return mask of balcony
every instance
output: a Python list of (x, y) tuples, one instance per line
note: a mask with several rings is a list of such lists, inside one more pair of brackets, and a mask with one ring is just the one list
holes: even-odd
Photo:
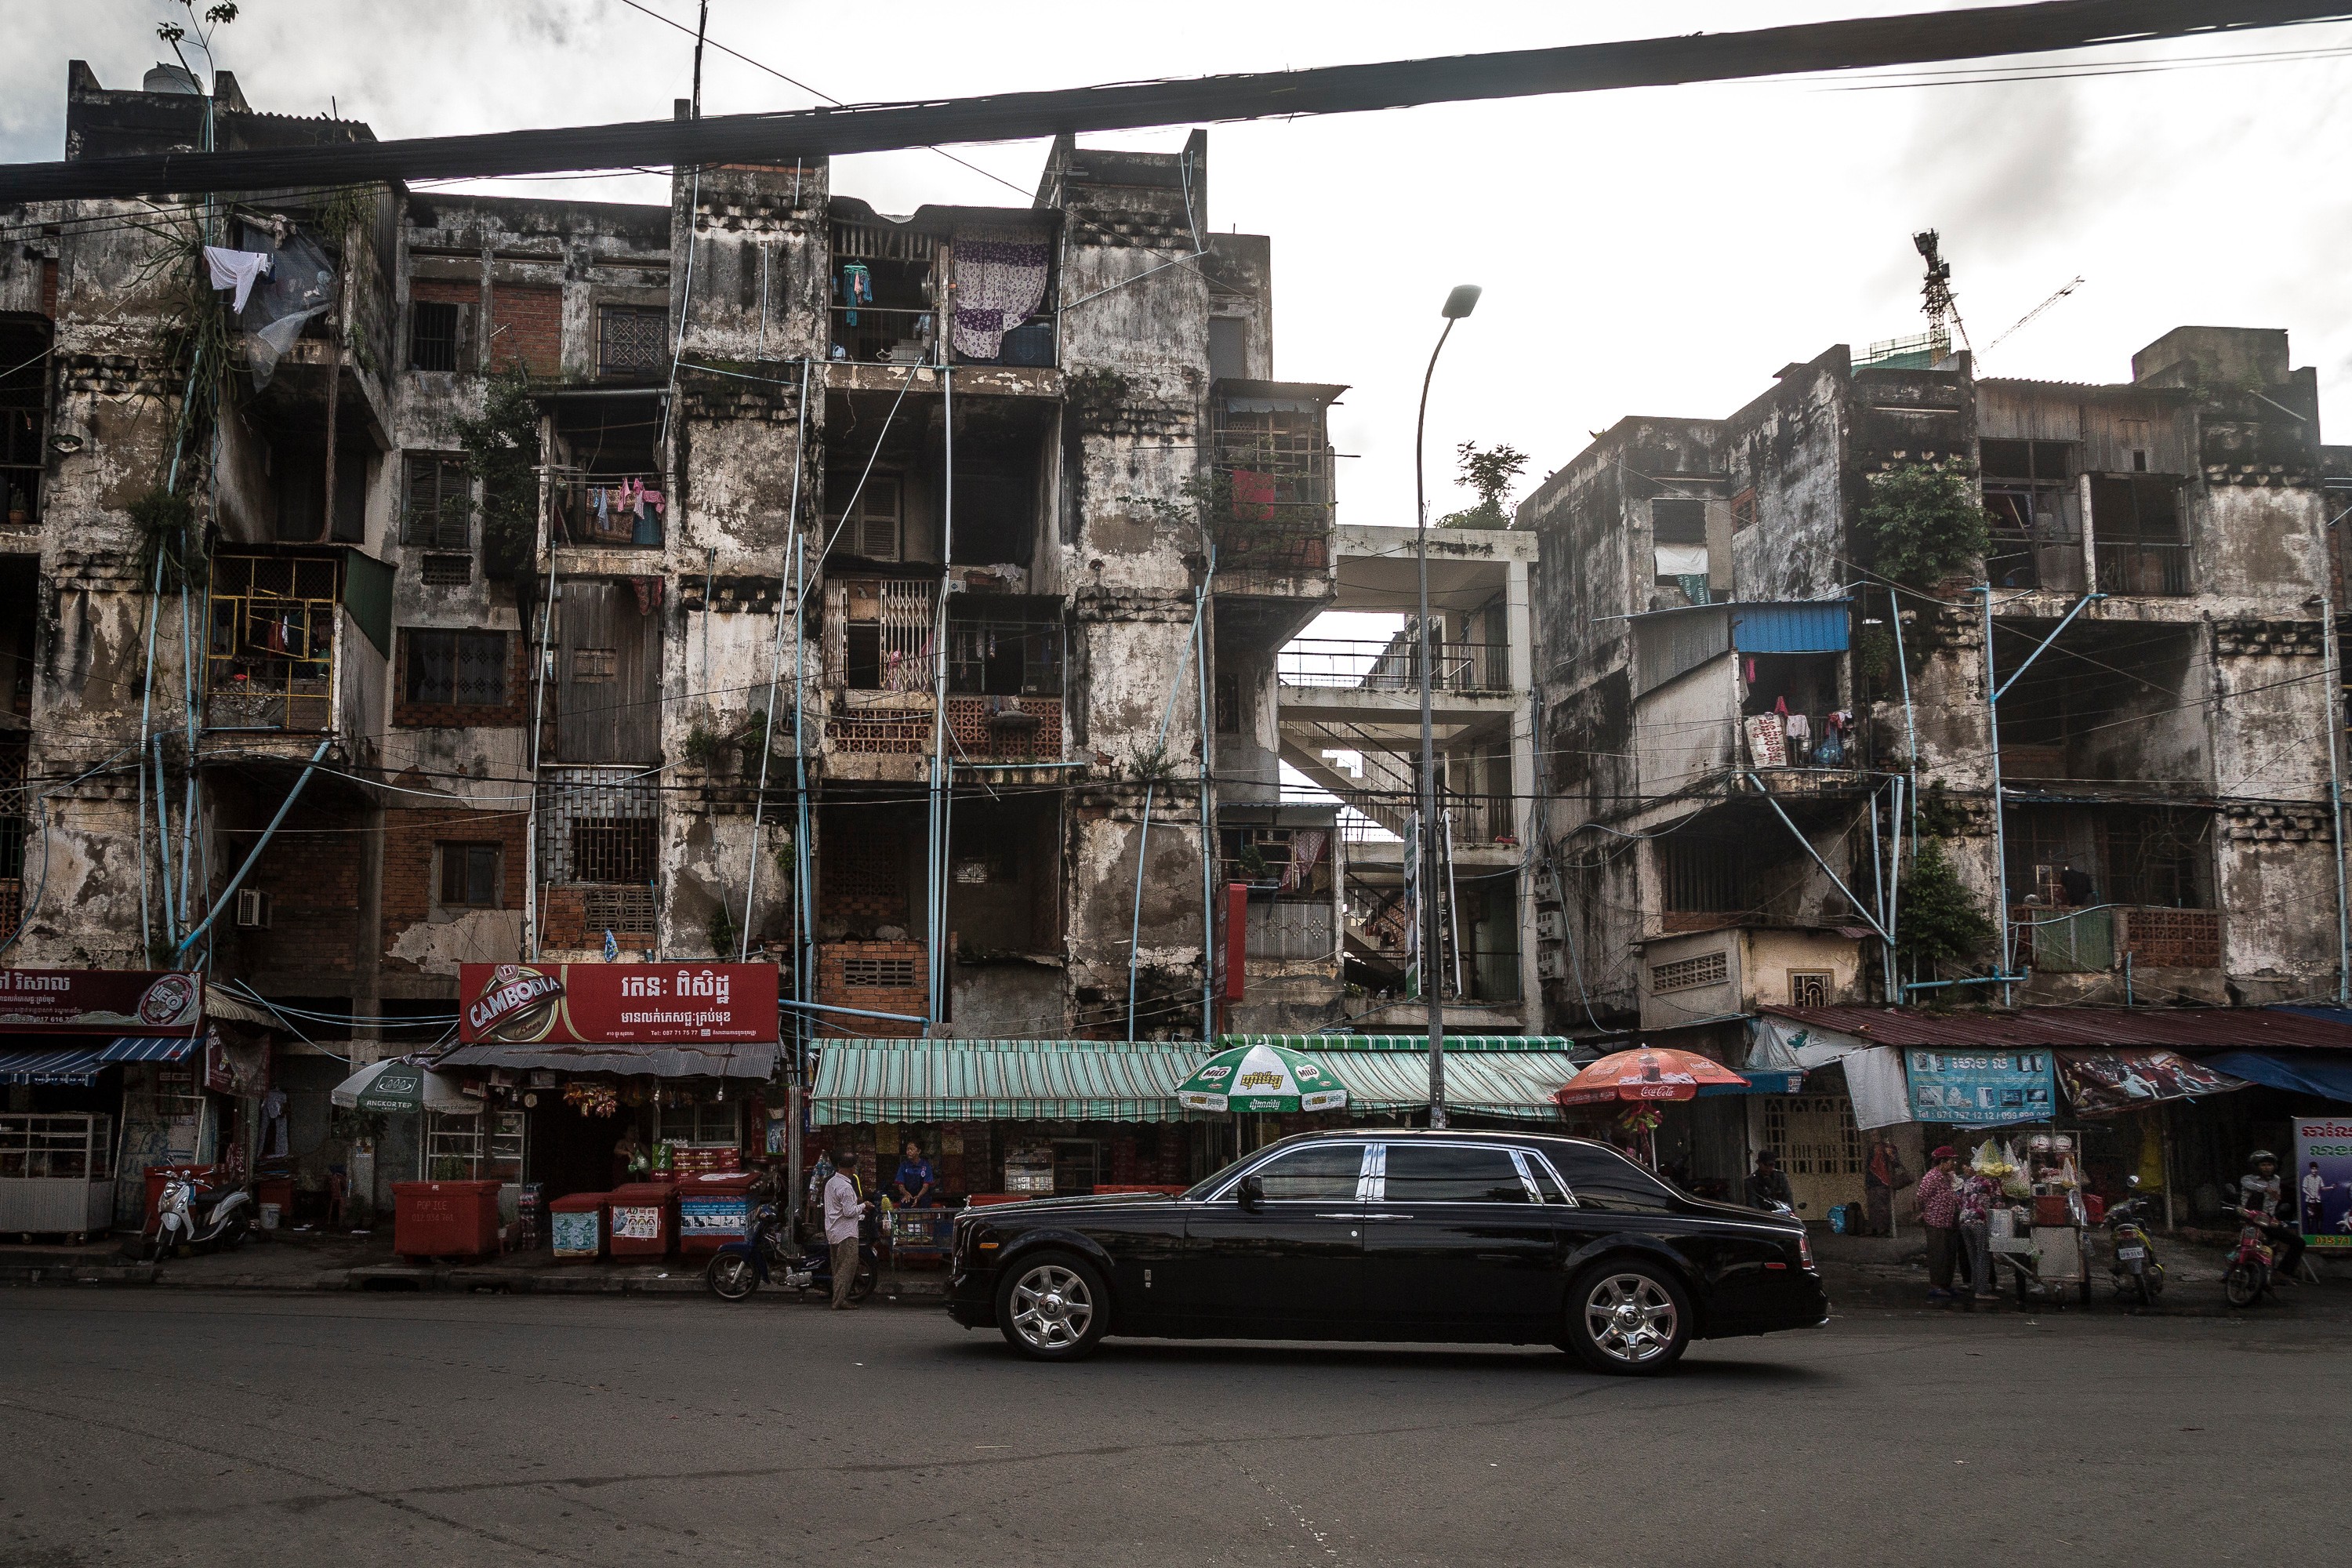
[(608, 932), (619, 949), (645, 953), (656, 951), (658, 903), (655, 888), (660, 788), (643, 769), (635, 767), (564, 766), (542, 769), (538, 791), (541, 943), (551, 950), (600, 950)]
[(333, 728), (341, 609), (338, 562), (329, 558), (223, 556), (215, 559), (208, 601), (204, 722), (207, 730), (322, 733)]
[(2133, 968), (2221, 968), (2222, 962), (2221, 914), (2218, 910), (2109, 905), (2068, 911), (2036, 904), (2012, 907), (2011, 919), (2016, 962), (2042, 972), (2073, 974), (2104, 973), (2123, 968), (2127, 956)]
[(830, 311), (831, 357), (835, 362), (907, 365), (937, 363), (938, 312), (929, 309), (887, 309), (870, 306), (835, 307)]
[(551, 517), (551, 534), (556, 545), (600, 549), (659, 549), (664, 542), (667, 502), (660, 488), (665, 481), (657, 470), (629, 473), (571, 474), (551, 478), (547, 490)]
[[(1418, 692), (1423, 652), (1419, 637), (1409, 630), (1387, 640), (1297, 638), (1283, 647), (1277, 657), (1277, 680), (1285, 686), (1373, 691)], [(1432, 689), (1444, 692), (1509, 690), (1507, 645), (1444, 641), (1432, 646)]]
[(2155, 596), (2184, 596), (2191, 594), (2189, 545), (2176, 542), (2096, 542), (2096, 586), (2103, 594)]

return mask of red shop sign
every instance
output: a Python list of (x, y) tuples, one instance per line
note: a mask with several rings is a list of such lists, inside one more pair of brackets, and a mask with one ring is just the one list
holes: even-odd
[(28, 969), (0, 969), (0, 1034), (82, 1032), (117, 1036), (193, 1037), (201, 1031), (203, 1017), (203, 984), (195, 974), (176, 972)]
[(778, 969), (773, 965), (684, 962), (661, 963), (462, 964), (461, 968), (459, 1037), (462, 1042), (633, 1044), (772, 1041), (778, 1037)]

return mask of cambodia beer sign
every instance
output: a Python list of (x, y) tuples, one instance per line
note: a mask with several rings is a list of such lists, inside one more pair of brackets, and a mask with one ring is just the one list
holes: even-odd
[(197, 975), (175, 972), (40, 969), (0, 969), (0, 1033), (89, 1033), (121, 1036), (193, 1037), (202, 1030), (203, 986)]
[(664, 963), (462, 964), (460, 1041), (602, 1045), (772, 1041), (777, 1037), (778, 973), (773, 965), (687, 962)]

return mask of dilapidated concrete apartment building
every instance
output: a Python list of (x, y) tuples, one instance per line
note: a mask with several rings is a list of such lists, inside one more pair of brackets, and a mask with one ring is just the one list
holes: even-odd
[[(1211, 232), (1205, 134), (1170, 154), (1054, 147), (1034, 203), (885, 215), (835, 188), (825, 164), (680, 170), (667, 206), (512, 198), (382, 187), (250, 195), (197, 208), (95, 200), (0, 214), (0, 359), (7, 506), (0, 540), (1, 755), (22, 787), (5, 846), (14, 963), (144, 967), (208, 949), (216, 977), (325, 1020), (447, 1018), (460, 961), (770, 953), (850, 1033), (1190, 1038), (1214, 1026), (1312, 1027), (1341, 1007), (1337, 808), (1277, 806), (1275, 654), (1335, 595), (1328, 386), (1275, 382), (1269, 241)], [(68, 155), (247, 146), (371, 137), (365, 125), (255, 111), (226, 72), (209, 100), (170, 70), (114, 89), (72, 66)], [(1222, 972), (1234, 881), (1257, 884), (1244, 952), (1269, 983), (1255, 994)], [(204, 281), (203, 243), (273, 258), (247, 300)]]
[[(1779, 372), (1774, 386), (1727, 419), (1628, 417), (1602, 435), (1520, 507), (1516, 524), (1542, 539), (1537, 597), (1551, 900), (1542, 910), (1549, 1010), (1557, 1024), (1628, 1026), (1738, 1054), (1757, 1009), (1931, 997), (1911, 986), (1986, 973), (2001, 952), (2016, 983), (1946, 992), (1954, 1001), (2250, 1005), (2334, 996), (2343, 959), (2331, 794), (2340, 760), (2338, 671), (2328, 616), (2342, 595), (2327, 530), (2332, 452), (2321, 447), (2315, 371), (2292, 367), (2284, 331), (2186, 326), (2134, 354), (2128, 381), (2096, 385), (1986, 378), (1945, 343), (1895, 345), (1858, 363), (1843, 345)], [(1990, 515), (1989, 549), (1938, 580), (1896, 590), (1863, 537), (1874, 486), (1917, 466), (1962, 474)], [(1944, 974), (1891, 959), (1915, 833), (1939, 845), (2006, 944)]]

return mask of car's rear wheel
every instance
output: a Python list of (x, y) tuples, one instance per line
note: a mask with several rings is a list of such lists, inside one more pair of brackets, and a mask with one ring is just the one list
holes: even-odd
[(1563, 1346), (1592, 1370), (1618, 1375), (1647, 1375), (1664, 1372), (1678, 1361), (1689, 1342), (1693, 1316), (1686, 1292), (1663, 1268), (1644, 1260), (1617, 1259), (1603, 1262), (1585, 1270), (1570, 1286)]
[(1015, 1260), (998, 1287), (996, 1317), (1003, 1335), (1014, 1349), (1034, 1359), (1058, 1361), (1078, 1360), (1095, 1351), (1108, 1323), (1108, 1295), (1099, 1273), (1083, 1259), (1065, 1254), (1050, 1254)]

